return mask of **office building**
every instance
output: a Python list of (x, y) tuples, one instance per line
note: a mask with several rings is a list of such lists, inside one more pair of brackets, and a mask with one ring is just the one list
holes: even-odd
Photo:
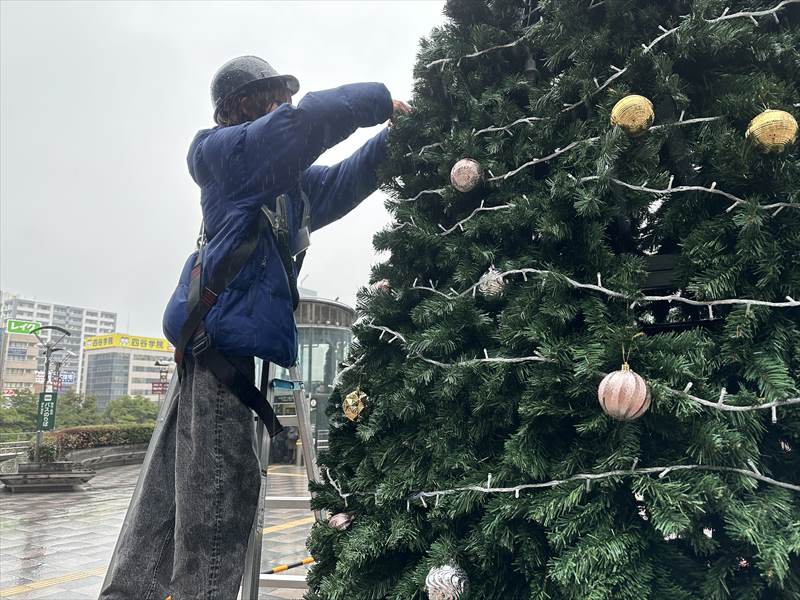
[(22, 333), (10, 333), (4, 329), (0, 346), (0, 387), (4, 396), (10, 396), (20, 391), (35, 392), (39, 349), (37, 338), (33, 335)]
[[(97, 411), (103, 411), (110, 402), (122, 396), (144, 396), (154, 401), (160, 401), (163, 392), (159, 389), (171, 378), (174, 368), (173, 358), (174, 348), (166, 339), (137, 336), (121, 333), (108, 334), (87, 337), (84, 342), (84, 374), (81, 388), (87, 396), (93, 396), (96, 400)], [(156, 366), (155, 361), (169, 362), (168, 366)]]
[[(0, 320), (5, 326), (9, 320), (32, 322), (42, 326), (59, 326), (70, 332), (70, 336), (64, 338), (58, 345), (65, 351), (55, 356), (61, 361), (60, 379), (60, 390), (74, 389), (82, 379), (83, 359), (82, 349), (86, 337), (115, 331), (117, 327), (117, 313), (96, 309), (90, 309), (60, 304), (43, 302), (6, 293), (2, 295), (2, 304), (0, 308)], [(42, 389), (44, 381), (44, 353), (40, 352), (37, 359), (36, 374), (36, 381)], [(61, 337), (61, 333), (45, 330), (40, 334), (44, 340), (53, 341)]]

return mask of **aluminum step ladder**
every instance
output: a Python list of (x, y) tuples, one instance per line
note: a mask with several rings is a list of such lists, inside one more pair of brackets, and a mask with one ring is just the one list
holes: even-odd
[[(283, 509), (310, 510), (310, 496), (292, 497), (274, 497), (266, 496), (271, 441), (262, 421), (256, 417), (256, 441), (261, 473), (261, 485), (257, 510), (248, 543), (244, 575), (242, 581), (241, 600), (258, 600), (259, 588), (300, 589), (307, 589), (305, 575), (273, 574), (269, 575), (261, 573), (262, 540), (266, 509)], [(294, 416), (288, 415), (279, 417), (283, 426), (297, 426), (299, 430), (303, 459), (309, 481), (321, 482), (317, 466), (311, 427), (309, 403), (304, 388), (299, 367), (295, 366), (289, 369), (290, 380), (276, 378), (276, 366), (268, 362), (266, 377), (263, 372), (265, 364), (257, 358), (256, 363), (256, 382), (260, 382), (260, 388), (266, 387), (266, 399), (273, 407), (276, 395), (292, 395), (296, 412)], [(321, 511), (315, 511), (314, 515), (317, 521), (322, 519)]]

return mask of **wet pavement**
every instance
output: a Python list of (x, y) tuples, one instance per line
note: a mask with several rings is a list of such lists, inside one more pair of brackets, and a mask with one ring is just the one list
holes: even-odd
[[(138, 465), (102, 469), (82, 491), (72, 492), (12, 494), (0, 488), (0, 597), (18, 600), (47, 599), (76, 600), (96, 599), (99, 591), (140, 470)], [(298, 561), (306, 556), (305, 538), (313, 520), (309, 512), (293, 510), (276, 510), (266, 514), (262, 558), (262, 571), (278, 564)], [(304, 468), (285, 465), (270, 467), (268, 494), (278, 496), (307, 495), (307, 482)], [(302, 592), (295, 590), (275, 590), (261, 589), (259, 600), (301, 598)], [(300, 575), (305, 568), (298, 568), (289, 572)]]

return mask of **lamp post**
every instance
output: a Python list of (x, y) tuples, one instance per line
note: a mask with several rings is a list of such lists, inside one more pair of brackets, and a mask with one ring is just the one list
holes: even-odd
[[(48, 392), (48, 385), (50, 362), (51, 357), (55, 352), (64, 351), (68, 351), (64, 348), (59, 348), (58, 345), (67, 337), (71, 335), (69, 331), (63, 328), (56, 326), (41, 326), (30, 332), (36, 336), (40, 343), (45, 349), (44, 393)], [(34, 458), (34, 462), (39, 462), (39, 457), (41, 444), (43, 440), (43, 432), (39, 426), (37, 417), (37, 432)], [(62, 334), (55, 342), (43, 339), (39, 334), (47, 329)]]
[(159, 410), (161, 409), (165, 396), (169, 373), (169, 367), (174, 364), (174, 360), (156, 360), (154, 363), (155, 366), (161, 367), (159, 372), (160, 376), (160, 393), (158, 394), (159, 400)]

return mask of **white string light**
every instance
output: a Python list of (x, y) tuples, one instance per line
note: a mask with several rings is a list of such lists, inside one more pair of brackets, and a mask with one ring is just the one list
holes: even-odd
[(440, 188), (436, 189), (429, 189), (423, 190), (410, 199), (403, 199), (400, 201), (407, 202), (413, 202), (417, 200), (422, 196), (427, 194), (443, 196), (447, 189), (448, 188)]
[[(526, 168), (544, 162), (548, 161), (574, 149), (586, 144), (591, 144), (599, 140), (600, 136), (593, 137), (575, 141), (563, 148), (558, 148), (552, 153), (543, 157), (535, 158), (512, 170), (502, 175), (491, 178), (490, 182), (508, 179)], [(704, 117), (678, 121), (651, 127), (650, 131), (684, 126), (719, 120), (723, 117), (717, 116), (712, 117)]]
[(682, 391), (676, 390), (666, 386), (661, 386), (666, 391), (678, 395), (684, 395), (689, 399), (701, 405), (719, 410), (731, 412), (746, 412), (758, 410), (769, 410), (776, 416), (776, 407), (787, 406), (800, 405), (800, 397), (766, 403), (751, 405), (732, 405), (724, 402), (727, 396), (728, 398), (727, 390), (723, 387), (717, 401), (713, 402), (688, 393), (692, 385), (691, 382)]
[(485, 494), (502, 493), (512, 493), (518, 497), (520, 491), (532, 489), (550, 488), (574, 481), (595, 481), (609, 478), (658, 474), (660, 478), (666, 477), (670, 472), (694, 470), (718, 472), (729, 472), (741, 474), (766, 483), (800, 493), (800, 485), (781, 481), (765, 476), (758, 471), (750, 460), (750, 469), (732, 467), (696, 464), (624, 469), (614, 470), (601, 473), (582, 473), (567, 478), (537, 483), (529, 483), (508, 487), (493, 487), (477, 485), (438, 490), (417, 492), (411, 495), (412, 500), (470, 492), (476, 492)]
[[(614, 178), (608, 178), (612, 183), (633, 190), (653, 194), (659, 196), (667, 196), (674, 193), (701, 192), (723, 196), (732, 201), (732, 203), (725, 211), (730, 212), (741, 205), (746, 204), (745, 200), (735, 195), (716, 188), (716, 181), (710, 187), (700, 186), (684, 186), (672, 187), (671, 183), (675, 176), (670, 178), (670, 185), (664, 189), (657, 189), (648, 187), (646, 185), (636, 185)], [(773, 217), (784, 208), (800, 209), (800, 203), (781, 202), (760, 205), (757, 207), (766, 211), (773, 211)], [(571, 175), (572, 179), (579, 183), (599, 180), (600, 176), (588, 176), (578, 179)]]
[(405, 154), (406, 157), (410, 157), (415, 155), (420, 156), (425, 152), (432, 149), (444, 146), (443, 142), (438, 142), (423, 146), (418, 152), (413, 150)]
[(473, 132), (473, 136), (477, 137), (477, 136), (498, 131), (504, 131), (512, 135), (510, 129), (515, 126), (521, 124), (532, 124), (532, 123), (545, 120), (543, 117), (525, 117), (516, 120), (509, 124), (504, 126), (495, 126), (493, 125), (483, 129)]
[[(665, 386), (660, 386), (667, 392), (678, 395), (682, 395), (699, 404), (707, 407), (729, 412), (746, 412), (758, 410), (772, 410), (773, 418), (777, 420), (775, 409), (781, 407), (800, 405), (800, 397), (752, 405), (735, 405), (724, 403), (728, 395), (726, 390), (723, 386), (717, 401), (713, 402), (688, 393), (693, 385), (690, 381), (682, 391)], [(430, 359), (420, 354), (412, 355), (419, 359), (434, 365), (445, 368), (483, 363), (509, 363), (540, 362), (555, 363), (555, 360), (549, 359), (536, 352), (534, 356), (518, 357), (489, 357), (488, 352), (484, 349), (484, 359), (472, 359), (455, 363), (446, 363)], [(404, 345), (408, 343), (406, 338), (401, 334), (384, 326), (380, 326), (370, 323), (365, 326), (382, 332), (381, 339), (385, 332), (394, 336), (389, 340), (390, 344), (396, 339), (400, 339)], [(599, 372), (599, 376), (604, 377), (607, 373)]]
[(504, 363), (509, 364), (533, 362), (546, 362), (551, 363), (556, 361), (539, 355), (519, 357), (489, 357), (474, 359), (469, 359), (452, 363), (447, 363), (434, 360), (426, 357), (420, 354), (416, 354), (417, 358), (435, 366), (443, 368), (448, 368), (478, 364), (495, 363), (495, 364)]
[(348, 505), (348, 497), (352, 496), (352, 493), (344, 493), (341, 487), (331, 475), (329, 467), (325, 467), (325, 471), (326, 477), (331, 486), (335, 489), (338, 494), (343, 500), (346, 508)]
[(682, 111), (678, 121), (675, 122), (656, 125), (649, 127), (648, 132), (657, 131), (661, 129), (667, 129), (672, 127), (689, 125), (706, 122), (711, 122), (721, 120), (725, 117), (719, 116), (705, 117), (701, 117), (684, 120), (683, 118), (686, 111)]
[(488, 181), (492, 182), (507, 179), (515, 175), (521, 171), (531, 166), (548, 161), (560, 155), (586, 144), (590, 144), (600, 140), (599, 136), (575, 141), (563, 148), (558, 148), (550, 154), (539, 158), (535, 158), (504, 174), (489, 179)]
[[(480, 364), (493, 363), (497, 364), (500, 363), (510, 364), (530, 362), (556, 362), (551, 359), (546, 358), (536, 351), (533, 356), (515, 357), (490, 357), (486, 349), (484, 349), (484, 358), (469, 359), (451, 363), (442, 362), (427, 357), (419, 353), (412, 353), (407, 356), (410, 358), (415, 358), (441, 368), (447, 368)], [(381, 332), (381, 339), (384, 334), (389, 334), (393, 336), (387, 343), (391, 343), (398, 338), (404, 345), (408, 344), (407, 339), (402, 334), (387, 327), (373, 324), (374, 323), (365, 323), (365, 326), (377, 330)]]
[(501, 49), (514, 47), (529, 37), (531, 33), (535, 30), (537, 24), (534, 24), (519, 38), (509, 43), (497, 45), (469, 54), (462, 56), (458, 59), (448, 58), (444, 58), (432, 61), (425, 66), (429, 69), (434, 66), (441, 65), (442, 70), (445, 64), (455, 62), (457, 67), (461, 64), (462, 60), (473, 58)]
[(359, 365), (363, 360), (365, 356), (361, 356), (351, 364), (345, 365), (345, 367), (339, 370), (334, 379), (332, 385), (334, 387), (338, 386), (340, 382), (344, 375)]
[(653, 47), (666, 38), (678, 31), (682, 25), (682, 24), (668, 30), (663, 27), (664, 26), (659, 26), (659, 30), (663, 31), (662, 35), (657, 37), (649, 44), (642, 44), (643, 49), (646, 54), (651, 51)]
[[(623, 69), (617, 69), (615, 73), (608, 78), (605, 82), (597, 87), (588, 97), (573, 103), (565, 103), (563, 108), (560, 112), (562, 113), (567, 112), (578, 106), (582, 106), (588, 98), (592, 97), (607, 87), (626, 72), (627, 68)], [(612, 64), (612, 68), (616, 69)]]
[(391, 232), (393, 232), (398, 231), (407, 227), (411, 227), (413, 225), (409, 222), (399, 222), (387, 228), (386, 231)]
[(511, 203), (492, 207), (485, 207), (484, 202), (482, 200), (479, 207), (472, 211), (470, 215), (458, 222), (450, 228), (446, 228), (440, 224), (439, 228), (443, 231), (437, 235), (444, 236), (448, 235), (458, 229), (463, 230), (463, 225), (481, 212), (487, 212), (511, 209), (515, 207), (515, 205)]
[[(774, 308), (789, 308), (800, 307), (800, 302), (787, 295), (785, 302), (773, 302), (760, 300), (735, 298), (703, 301), (683, 297), (680, 293), (668, 295), (656, 295), (634, 296), (621, 292), (609, 289), (601, 285), (582, 283), (555, 271), (530, 268), (508, 270), (498, 275), (503, 278), (514, 275), (555, 276), (563, 280), (573, 287), (581, 289), (587, 289), (603, 293), (611, 297), (627, 300), (633, 300), (637, 303), (646, 302), (678, 302), (695, 306), (735, 305), (758, 306), (766, 306)], [(439, 291), (432, 287), (413, 285), (410, 289), (434, 292), (448, 299), (454, 299), (468, 295), (474, 291), (481, 282), (477, 282), (465, 290), (454, 294)]]
[[(508, 125), (498, 126), (492, 125), (486, 128), (477, 131), (473, 130), (472, 135), (475, 137), (498, 131), (504, 131), (512, 135), (511, 128), (521, 124), (532, 124), (532, 123), (545, 120), (545, 118), (532, 116), (534, 117), (524, 117), (516, 120)], [(405, 154), (406, 157), (410, 157), (415, 155), (420, 156), (426, 151), (443, 146), (443, 141), (422, 146), (419, 151), (411, 151)]]
[(800, 3), (800, 0), (784, 0), (771, 9), (767, 9), (759, 11), (743, 11), (741, 12), (728, 14), (729, 8), (726, 8), (722, 15), (716, 18), (710, 19), (705, 19), (706, 22), (711, 23), (715, 23), (731, 19), (743, 17), (753, 19), (757, 17), (773, 15), (773, 16), (783, 8), (788, 5)]
[[(518, 484), (514, 486), (495, 487), (478, 485), (463, 486), (452, 488), (413, 492), (406, 499), (406, 508), (410, 511), (411, 501), (418, 500), (427, 508), (426, 498), (435, 498), (437, 504), (440, 497), (465, 493), (498, 494), (513, 494), (519, 500), (521, 491), (552, 488), (571, 482), (580, 481), (590, 482), (618, 477), (632, 477), (657, 475), (660, 480), (675, 471), (701, 471), (739, 474), (768, 484), (800, 493), (800, 485), (782, 481), (763, 475), (757, 468), (752, 460), (748, 461), (749, 469), (724, 466), (693, 464), (680, 464), (664, 466), (637, 468), (638, 458), (631, 469), (620, 469), (597, 473), (581, 473), (570, 477), (543, 482)], [(347, 506), (348, 498), (354, 496), (372, 496), (377, 499), (377, 492), (358, 492), (344, 493), (339, 485), (331, 476), (330, 471), (326, 466), (326, 476), (331, 485)], [(492, 480), (490, 475), (487, 484)]]
[(389, 341), (390, 344), (396, 339), (398, 339), (405, 344), (407, 343), (407, 339), (400, 333), (388, 328), (389, 327), (375, 325), (371, 323), (364, 324), (368, 327), (382, 332), (381, 336), (386, 333), (390, 333), (393, 337)]
[[(510, 133), (510, 128), (523, 123), (531, 123), (546, 120), (544, 117), (523, 117), (507, 125), (499, 126), (492, 125), (486, 128), (473, 132), (473, 136), (477, 136), (498, 131), (506, 131)], [(655, 131), (672, 127), (720, 120), (724, 117), (719, 116), (694, 118), (693, 119), (683, 120), (683, 112), (680, 120), (676, 122), (657, 125), (650, 127), (648, 131)], [(416, 154), (420, 155), (426, 151), (433, 148), (443, 146), (442, 142), (424, 145), (419, 151), (413, 151), (406, 153), (407, 157)], [(591, 138), (577, 142), (580, 144), (592, 142), (600, 138)], [(499, 176), (494, 179), (500, 179)]]

